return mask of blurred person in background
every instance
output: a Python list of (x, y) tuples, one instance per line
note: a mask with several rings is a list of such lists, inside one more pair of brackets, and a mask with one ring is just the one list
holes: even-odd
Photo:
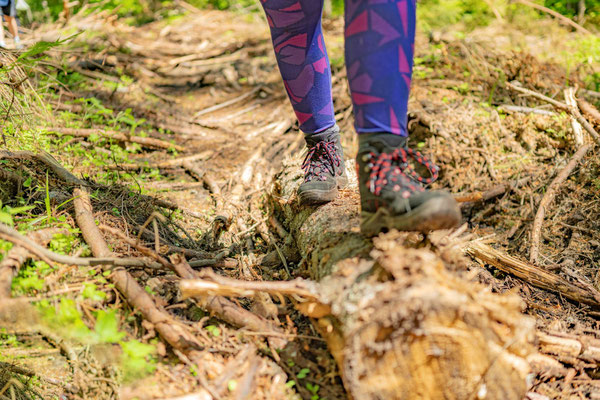
[[(5, 20), (7, 22), (8, 28), (13, 38), (16, 50), (22, 48), (18, 31), (17, 16), (17, 9), (16, 4), (17, 0), (0, 0), (0, 7)], [(0, 28), (0, 47), (6, 49), (7, 47), (5, 41), (4, 27), (2, 25)]]

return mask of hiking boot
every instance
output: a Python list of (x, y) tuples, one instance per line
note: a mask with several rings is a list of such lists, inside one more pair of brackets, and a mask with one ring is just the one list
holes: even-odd
[(346, 186), (348, 181), (346, 174), (340, 135), (338, 126), (335, 125), (325, 131), (315, 134), (305, 135), (308, 152), (304, 160), (302, 167), (305, 173), (304, 181), (300, 186), (298, 190), (299, 199), (302, 204), (311, 205), (316, 205), (326, 203), (335, 199), (338, 194), (338, 190)]
[[(407, 147), (407, 138), (395, 135), (377, 133), (359, 135), (359, 151), (357, 157), (357, 166), (362, 209), (361, 218), (361, 230), (364, 235), (370, 237), (391, 229), (425, 232), (455, 227), (461, 222), (461, 214), (457, 203), (449, 193), (442, 191), (427, 191), (424, 187), (437, 179), (439, 169), (419, 153)], [(430, 177), (422, 178), (410, 163), (423, 165), (429, 171)]]

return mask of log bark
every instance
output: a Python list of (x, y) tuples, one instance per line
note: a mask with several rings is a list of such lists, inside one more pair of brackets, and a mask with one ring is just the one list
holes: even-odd
[(318, 296), (330, 309), (329, 315), (312, 315), (307, 307), (303, 312), (315, 318), (316, 326), (326, 340), (339, 367), (345, 386), (352, 398), (364, 400), (375, 399), (522, 399), (527, 392), (526, 376), (531, 372), (528, 359), (537, 356), (533, 343), (535, 337), (533, 320), (520, 312), (525, 306), (516, 295), (499, 295), (490, 293), (485, 287), (461, 278), (458, 271), (465, 261), (451, 245), (426, 247), (418, 234), (392, 232), (369, 241), (359, 232), (359, 199), (355, 184), (332, 203), (316, 208), (304, 208), (297, 203), (296, 191), (303, 178), (297, 161), (289, 161), (276, 179), (272, 197), (273, 209), (293, 237), (311, 278), (319, 282)]

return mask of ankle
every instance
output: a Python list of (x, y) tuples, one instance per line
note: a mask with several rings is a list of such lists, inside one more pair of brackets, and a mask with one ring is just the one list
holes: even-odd
[(385, 148), (391, 149), (402, 148), (407, 147), (408, 141), (408, 137), (387, 133), (364, 133), (359, 135), (359, 153), (365, 150), (370, 149), (375, 146), (378, 150), (382, 150)]
[(305, 140), (309, 146), (317, 142), (324, 141), (330, 141), (335, 138), (339, 137), (340, 129), (338, 125), (334, 123), (334, 125), (324, 130), (320, 131), (316, 133), (304, 133)]

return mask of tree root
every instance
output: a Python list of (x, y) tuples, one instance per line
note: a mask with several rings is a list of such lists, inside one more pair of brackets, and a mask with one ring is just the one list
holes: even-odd
[[(18, 245), (14, 245), (4, 257), (0, 263), (0, 298), (11, 298), (11, 287), (14, 276), (16, 276), (21, 266), (27, 259), (31, 253), (27, 248)], [(27, 234), (26, 240), (36, 243), (41, 243), (44, 247), (49, 243), (52, 238), (58, 231), (57, 229), (44, 229)]]
[(109, 131), (102, 129), (84, 129), (62, 128), (55, 128), (48, 128), (49, 133), (58, 133), (58, 134), (84, 138), (88, 138), (93, 135), (97, 135), (119, 141), (126, 142), (136, 143), (149, 148), (166, 149), (174, 149), (181, 152), (185, 150), (184, 147), (163, 140), (152, 138), (128, 135), (115, 131)]

